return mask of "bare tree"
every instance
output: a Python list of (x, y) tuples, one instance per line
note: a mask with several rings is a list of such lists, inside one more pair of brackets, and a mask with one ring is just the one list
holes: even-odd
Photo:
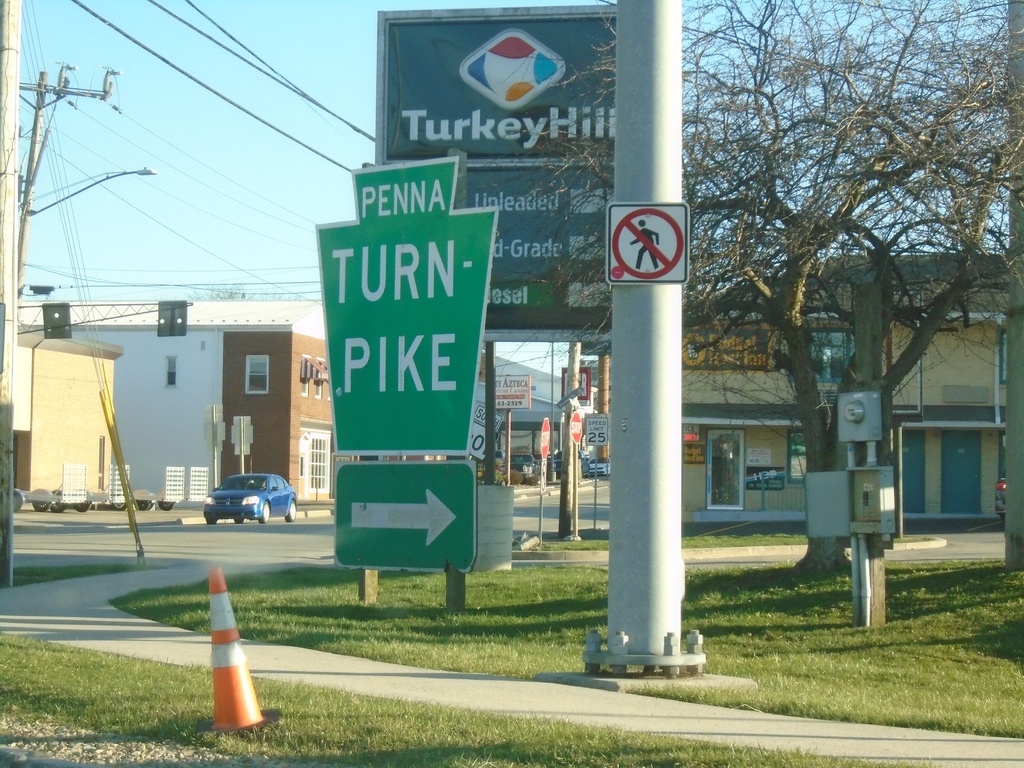
[[(935, 334), (971, 321), (971, 312), (997, 309), (1009, 273), (1020, 266), (1007, 260), (1007, 189), (1019, 189), (1020, 170), (1010, 165), (1005, 124), (1005, 6), (946, 0), (766, 0), (710, 0), (687, 5), (686, 51), (693, 68), (688, 77), (684, 118), (687, 188), (693, 214), (694, 262), (688, 294), (688, 325), (720, 325), (725, 333), (744, 327), (768, 329), (772, 368), (788, 375), (805, 439), (808, 472), (834, 468), (836, 441), (832, 410), (818, 385), (815, 330), (824, 320), (856, 330), (859, 318), (851, 300), (859, 283), (872, 282), (881, 287), (877, 312), (885, 329), (905, 329), (906, 342), (886, 367), (851, 360), (844, 382), (881, 391), (885, 417), (891, 412), (892, 393), (908, 377)], [(828, 569), (843, 562), (843, 540), (812, 539), (803, 566)], [(857, 368), (876, 372), (867, 382)]]

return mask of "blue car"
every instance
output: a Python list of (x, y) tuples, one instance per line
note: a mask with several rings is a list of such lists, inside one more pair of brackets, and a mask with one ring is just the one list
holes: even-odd
[(256, 520), (261, 524), (266, 524), (272, 516), (283, 516), (286, 522), (293, 522), (296, 517), (296, 491), (282, 476), (274, 474), (240, 474), (228, 477), (206, 498), (204, 506), (204, 517), (207, 524), (212, 525), (223, 519), (229, 519), (239, 524), (247, 520)]

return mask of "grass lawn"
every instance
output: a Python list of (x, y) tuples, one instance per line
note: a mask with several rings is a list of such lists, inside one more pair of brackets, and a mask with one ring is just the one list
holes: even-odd
[[(873, 629), (851, 629), (852, 598), (849, 574), (807, 575), (788, 567), (688, 571), (684, 626), (704, 633), (710, 672), (756, 679), (758, 691), (677, 691), (678, 698), (787, 714), (1016, 737), (1024, 737), (1024, 573), (1005, 574), (999, 562), (888, 565), (888, 624)], [(247, 736), (200, 736), (195, 724), (211, 717), (210, 670), (162, 665), (0, 635), (0, 712), (20, 720), (46, 719), (93, 730), (209, 747), (224, 755), (283, 760), (294, 765), (502, 767), (521, 766), (685, 766), (689, 768), (862, 768), (865, 762), (730, 747), (354, 696), (334, 690), (256, 680), (261, 705), (287, 713), (281, 725)], [(607, 570), (589, 567), (519, 569), (467, 577), (467, 612), (451, 615), (445, 609), (445, 576), (381, 572), (378, 605), (359, 605), (355, 572), (326, 566), (229, 578), (232, 603), (243, 637), (432, 668), (531, 677), (538, 672), (580, 671), (584, 633), (594, 627), (604, 632), (607, 608)], [(209, 630), (208, 584), (133, 594), (116, 603), (123, 610), (204, 633)], [(100, 566), (86, 569), (17, 569), (17, 583), (111, 571)]]
[[(201, 735), (195, 725), (212, 717), (211, 675), (208, 669), (169, 666), (0, 635), (0, 714), (27, 721), (45, 719), (106, 734), (121, 734), (208, 748), (222, 755), (248, 757), (243, 764), (257, 768), (270, 760), (296, 767), (367, 766), (462, 768), (679, 768), (870, 768), (874, 763), (678, 740), (531, 718), (519, 718), (352, 695), (330, 689), (260, 680), (255, 681), (261, 707), (282, 710), (282, 722), (251, 734)], [(892, 768), (912, 766), (893, 763)]]
[[(1024, 738), (1024, 677), (1022, 673), (1024, 625), (1024, 573), (1006, 574), (998, 562), (889, 565), (887, 581), (889, 620), (885, 627), (851, 629), (852, 593), (849, 574), (807, 575), (787, 566), (747, 569), (689, 570), (683, 630), (698, 628), (705, 635), (709, 672), (755, 679), (759, 691), (676, 691), (677, 698), (804, 716)], [(583, 640), (589, 628), (604, 630), (607, 607), (607, 571), (597, 568), (581, 567), (471, 574), (467, 580), (467, 612), (453, 615), (445, 611), (445, 576), (381, 572), (379, 604), (365, 607), (358, 602), (355, 572), (330, 568), (308, 568), (250, 576), (228, 584), (241, 633), (247, 638), (436, 669), (488, 673), (527, 678), (539, 672), (580, 671)], [(209, 625), (207, 584), (141, 593), (117, 601), (118, 608), (162, 622), (205, 633)]]

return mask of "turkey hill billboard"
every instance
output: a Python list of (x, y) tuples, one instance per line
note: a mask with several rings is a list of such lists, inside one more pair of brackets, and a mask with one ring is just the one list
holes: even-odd
[[(611, 294), (604, 282), (604, 210), (610, 196), (615, 128), (614, 89), (614, 15), (604, 8), (526, 8), (467, 11), (385, 12), (379, 15), (378, 164), (445, 156), (451, 149), (464, 151), (468, 158), (466, 205), (498, 208), (498, 231), (492, 254), (491, 288), (486, 323), (487, 329), (608, 330)], [(602, 165), (591, 165), (582, 158), (603, 157)]]

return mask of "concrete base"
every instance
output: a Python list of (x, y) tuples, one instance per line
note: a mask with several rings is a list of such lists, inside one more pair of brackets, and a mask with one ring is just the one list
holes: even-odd
[(511, 486), (488, 485), (477, 485), (477, 554), (472, 571), (477, 572), (511, 570), (513, 531), (514, 505), (514, 490)]
[(757, 689), (757, 683), (750, 679), (715, 675), (683, 676), (668, 678), (663, 676), (638, 674), (628, 675), (569, 673), (542, 673), (535, 676), (536, 681), (545, 682), (626, 693), (643, 689), (688, 688), (704, 688)]

